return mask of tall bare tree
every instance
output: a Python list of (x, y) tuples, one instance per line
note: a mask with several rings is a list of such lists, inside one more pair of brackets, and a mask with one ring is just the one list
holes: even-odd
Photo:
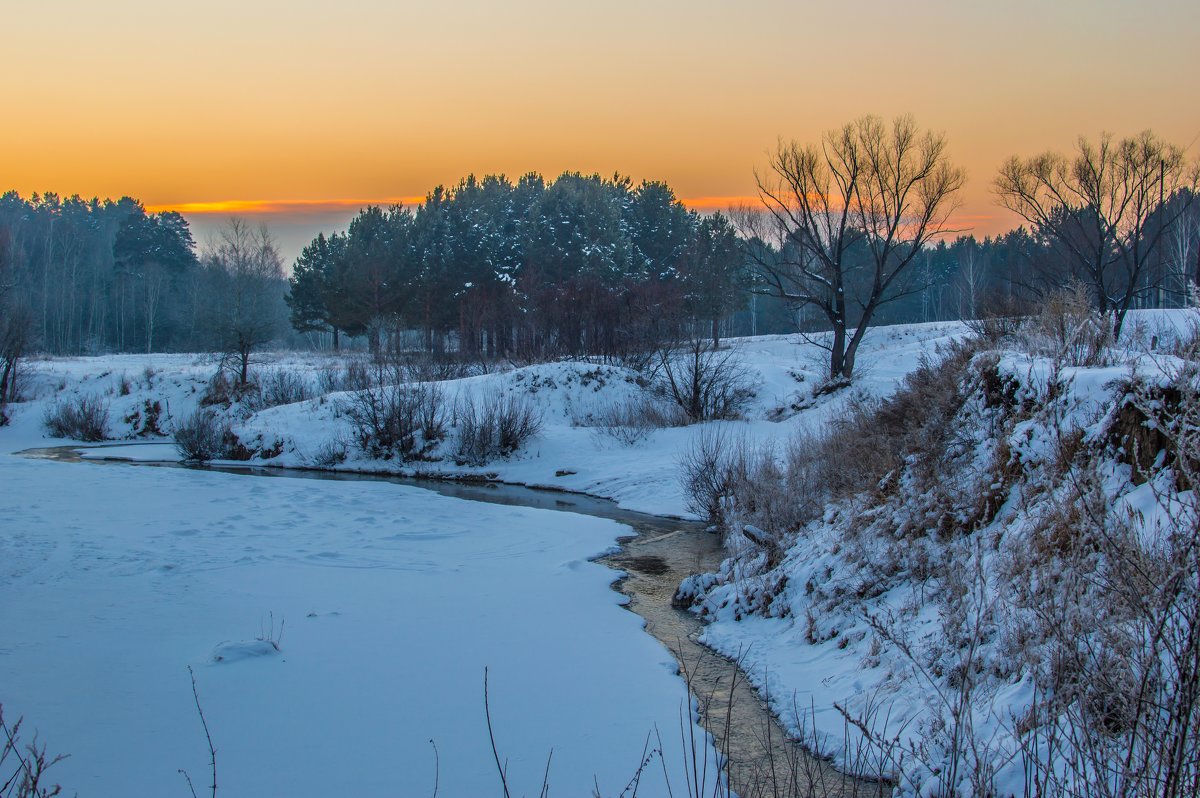
[[(1138, 297), (1154, 289), (1149, 267), (1181, 215), (1187, 211), (1200, 176), (1200, 163), (1187, 163), (1182, 149), (1148, 131), (1117, 141), (1107, 132), (1095, 143), (1081, 136), (1072, 155), (1049, 152), (1028, 158), (1013, 157), (1001, 168), (993, 186), (1002, 204), (1020, 216), (1061, 251), (1064, 262), (1060, 282), (1076, 278), (1090, 287), (1098, 311), (1112, 315), (1114, 336), (1119, 337), (1126, 313)], [(1181, 189), (1192, 189), (1186, 201), (1166, 204)]]
[(282, 261), (270, 232), (265, 225), (253, 229), (242, 219), (232, 218), (220, 233), (220, 240), (206, 255), (204, 260), (215, 280), (215, 326), (219, 344), (236, 369), (237, 387), (244, 387), (248, 382), (252, 353), (274, 338), (281, 331), (285, 310), (283, 299), (285, 284)]
[(830, 380), (849, 380), (853, 373), (857, 351), (879, 307), (917, 290), (911, 265), (922, 248), (932, 239), (949, 231), (946, 224), (966, 175), (949, 161), (944, 135), (920, 131), (911, 116), (897, 117), (890, 126), (877, 117), (865, 116), (825, 135), (819, 144), (780, 143), (770, 157), (768, 173), (756, 175), (762, 208), (742, 213), (747, 238), (770, 243), (771, 247), (752, 246), (747, 251), (759, 274), (761, 288), (802, 308), (817, 308), (833, 330), (828, 344)]

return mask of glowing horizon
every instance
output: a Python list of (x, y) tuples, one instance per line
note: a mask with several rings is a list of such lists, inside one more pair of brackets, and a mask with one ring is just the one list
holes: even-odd
[(8, 123), (0, 128), (0, 190), (137, 198), (151, 209), (177, 209), (201, 228), (233, 212), (265, 221), (300, 242), (335, 228), (366, 204), (416, 203), (435, 185), (453, 185), (466, 175), (583, 172), (664, 181), (697, 210), (714, 210), (756, 199), (755, 174), (779, 139), (816, 142), (823, 132), (870, 112), (886, 119), (910, 112), (922, 128), (946, 132), (951, 158), (969, 174), (952, 226), (980, 235), (1000, 233), (1018, 224), (991, 196), (991, 179), (1007, 157), (1070, 149), (1078, 135), (1131, 135), (1148, 128), (1195, 154), (1200, 112), (1192, 98), (1200, 55), (1192, 40), (1200, 29), (1200, 5), (1186, 0), (1068, 0), (1050, 5), (1034, 0), (985, 5), (938, 0), (845, 4), (755, 0), (735, 5), (717, 0), (616, 0), (597, 6), (545, 0), (467, 0), (441, 5), (404, 0), (347, 0), (333, 8), (319, 0), (195, 1), (123, 0), (103, 5), (65, 0), (57, 5), (18, 4), (6, 12), (7, 43), (0, 56), (8, 78), (0, 92)]

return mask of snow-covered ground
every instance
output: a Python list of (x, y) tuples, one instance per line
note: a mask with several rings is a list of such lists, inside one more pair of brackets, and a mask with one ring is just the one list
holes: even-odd
[[(334, 795), (433, 794), (436, 742), (442, 795), (472, 796), (496, 792), (497, 780), (484, 719), (483, 674), (487, 666), (496, 739), (513, 784), (535, 793), (552, 748), (551, 784), (563, 794), (587, 794), (595, 776), (607, 795), (619, 793), (638, 765), (647, 732), (662, 728), (672, 771), (683, 764), (677, 740), (684, 689), (669, 652), (640, 630), (640, 618), (622, 609), (610, 585), (615, 573), (588, 560), (612, 547), (623, 526), (577, 515), (466, 502), (395, 484), (302, 481), (186, 471), (39, 462), (0, 456), (0, 566), (3, 642), (0, 646), (0, 696), (10, 719), (22, 713), (54, 751), (71, 753), (53, 775), (82, 796), (185, 795), (180, 768), (207, 785), (207, 753), (186, 669), (192, 666), (218, 750), (219, 782), (223, 795)], [(662, 793), (659, 777), (643, 793)], [(259, 639), (276, 637), (279, 651)]]
[[(198, 785), (207, 783), (207, 753), (186, 668), (192, 666), (217, 747), (221, 795), (330, 795), (352, 786), (356, 794), (432, 794), (435, 761), (440, 761), (440, 796), (494, 793), (497, 781), (483, 713), (482, 672), (488, 666), (497, 743), (517, 792), (535, 793), (552, 748), (551, 784), (557, 794), (588, 794), (595, 775), (604, 795), (619, 793), (641, 761), (647, 732), (661, 730), (668, 769), (680, 769), (679, 714), (685, 690), (668, 651), (647, 636), (610, 587), (614, 573), (588, 560), (612, 548), (625, 526), (581, 516), (471, 503), (392, 484), (303, 481), (178, 470), (36, 462), (7, 453), (64, 442), (44, 437), (41, 418), (53, 402), (91, 394), (108, 403), (111, 435), (122, 438), (143, 428), (149, 404), (160, 403), (162, 430), (194, 410), (215, 367), (210, 359), (189, 355), (125, 356), (35, 361), (28, 387), (32, 400), (12, 407), (12, 424), (0, 430), (0, 611), (5, 632), (0, 648), (0, 699), (9, 717), (23, 713), (54, 750), (72, 754), (55, 775), (81, 796), (183, 793), (182, 767)], [(428, 471), (488, 473), (506, 481), (563, 488), (612, 498), (628, 509), (687, 516), (676, 461), (702, 427), (661, 429), (630, 447), (591, 426), (607, 404), (633, 398), (638, 390), (625, 372), (560, 362), (447, 383), (454, 396), (504, 391), (528, 397), (543, 413), (542, 433), (512, 458), (471, 469), (444, 461), (422, 465)], [(848, 392), (807, 400), (824, 367), (818, 350), (785, 336), (733, 342), (757, 387), (745, 421), (715, 422), (753, 442), (775, 441), (836, 415)], [(310, 466), (328, 443), (351, 438), (335, 396), (269, 409), (236, 421), (243, 442), (285, 445), (268, 464)], [(939, 343), (964, 332), (958, 324), (879, 328), (865, 343), (855, 390), (884, 395)], [(269, 366), (315, 373), (330, 363), (325, 357), (288, 355)], [(344, 469), (403, 470), (350, 449)], [(639, 795), (662, 793), (662, 777), (642, 781)], [(271, 622), (283, 632), (278, 651), (255, 638), (271, 638)], [(155, 459), (168, 447), (144, 446), (139, 456)]]
[[(1129, 522), (1150, 550), (1163, 550), (1173, 528), (1169, 515), (1192, 519), (1196, 501), (1191, 494), (1175, 494), (1165, 452), (1141, 452), (1153, 465), (1147, 482), (1126, 461), (1135, 447), (1114, 451), (1119, 412), (1134, 383), (1195, 395), (1195, 374), (1167, 352), (1173, 339), (1200, 321), (1193, 311), (1133, 313), (1146, 334), (1127, 333), (1131, 349), (1113, 352), (1106, 364), (1079, 368), (1016, 348), (977, 355), (963, 375), (965, 399), (961, 409), (933, 422), (948, 430), (945, 452), (912, 456), (877, 493), (826, 506), (824, 516), (784, 536), (781, 562), (765, 567), (763, 550), (743, 538), (718, 574), (691, 580), (698, 608), (709, 620), (702, 641), (728, 656), (740, 656), (749, 676), (792, 732), (817, 739), (840, 767), (881, 768), (901, 780), (899, 795), (978, 794), (972, 769), (961, 761), (952, 785), (948, 742), (962, 672), (971, 673), (970, 707), (964, 721), (1000, 795), (1022, 795), (1029, 788), (1020, 732), (1035, 701), (1045, 700), (1052, 644), (1046, 639), (1046, 608), (1058, 600), (1082, 617), (1081, 636), (1100, 618), (1120, 622), (1102, 587), (1088, 593), (1077, 585), (1103, 585), (1100, 565), (1064, 594), (1053, 591), (1069, 571), (1044, 541), (1084, 485), (1097, 492), (1083, 494), (1119, 523)], [(863, 736), (834, 705), (882, 739), (898, 742), (888, 762), (874, 754), (856, 762)], [(991, 398), (981, 373), (990, 368), (1011, 398)], [(1151, 389), (1148, 408), (1167, 402)], [(933, 460), (937, 483), (921, 475)], [(1138, 351), (1155, 338), (1156, 352)]]
[[(643, 397), (629, 370), (572, 362), (544, 364), (442, 383), (448, 405), (458, 398), (503, 393), (522, 397), (537, 406), (542, 416), (542, 432), (518, 454), (475, 468), (458, 466), (449, 458), (403, 466), (366, 457), (352, 443), (352, 425), (339, 408), (346, 396), (338, 394), (268, 409), (235, 421), (234, 429), (249, 446), (284, 443), (283, 453), (257, 464), (312, 467), (331, 443), (348, 444), (348, 457), (338, 470), (485, 474), (504, 481), (534, 486), (548, 486), (613, 499), (624, 508), (661, 515), (689, 516), (677, 468), (680, 456), (705, 427), (718, 426), (753, 443), (782, 442), (801, 428), (816, 428), (835, 416), (852, 393), (885, 396), (927, 355), (932, 355), (938, 346), (966, 332), (960, 323), (938, 323), (877, 328), (869, 333), (861, 349), (854, 388), (811, 400), (827, 368), (825, 352), (793, 335), (730, 340), (756, 391), (743, 420), (655, 430), (632, 446), (604, 434), (598, 421), (606, 408)], [(58, 443), (44, 437), (40, 419), (50, 403), (79, 396), (96, 396), (108, 403), (112, 438), (126, 438), (144, 423), (146, 401), (161, 403), (164, 430), (195, 410), (216, 367), (213, 358), (193, 355), (120, 355), (97, 358), (67, 358), (34, 362), (29, 391), (36, 399), (13, 407), (13, 429), (30, 446)], [(338, 361), (327, 356), (290, 354), (264, 355), (260, 371), (281, 370), (307, 375), (311, 380)], [(0, 443), (15, 433), (2, 430)], [(161, 453), (150, 449), (144, 456), (161, 457)]]
[[(217, 473), (32, 461), (8, 453), (44, 443), (38, 429), (44, 404), (65, 390), (88, 390), (104, 371), (145, 364), (113, 359), (38, 365), (68, 375), (41, 401), (18, 407), (13, 426), (0, 431), (0, 619), (0, 699), (10, 720), (25, 714), (25, 730), (70, 757), (51, 773), (81, 797), (186, 794), (181, 768), (200, 786), (208, 784), (207, 751), (186, 668), (192, 666), (218, 752), (218, 779), (222, 795), (430, 794), (468, 796), (495, 793), (498, 785), (484, 714), (483, 675), (488, 667), (495, 738), (515, 791), (536, 793), (551, 749), (550, 783), (558, 794), (588, 794), (597, 779), (605, 795), (620, 793), (641, 762), (647, 733), (661, 729), (667, 766), (682, 783), (679, 720), (686, 692), (669, 652), (646, 634), (610, 587), (615, 573), (588, 560), (613, 548), (626, 526), (583, 516), (462, 501), (395, 484), (269, 479)], [(189, 394), (190, 358), (154, 358), (176, 406)], [(665, 795), (658, 762), (640, 792)]]

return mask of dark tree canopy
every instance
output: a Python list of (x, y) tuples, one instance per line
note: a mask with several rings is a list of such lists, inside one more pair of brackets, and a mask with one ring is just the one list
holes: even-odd
[(332, 329), (354, 336), (369, 331), (372, 348), (383, 345), (382, 336), (417, 330), (425, 346), (433, 350), (453, 343), (461, 353), (524, 358), (582, 354), (614, 356), (643, 345), (649, 328), (646, 317), (718, 326), (747, 298), (736, 276), (740, 271), (740, 255), (732, 245), (734, 232), (725, 217), (703, 218), (685, 208), (666, 184), (645, 182), (635, 187), (628, 179), (567, 172), (550, 183), (532, 173), (514, 183), (502, 176), (468, 177), (452, 187), (436, 187), (416, 210), (367, 208), (352, 222), (343, 242), (319, 235), (297, 260), (291, 281), (292, 320), (297, 329)]

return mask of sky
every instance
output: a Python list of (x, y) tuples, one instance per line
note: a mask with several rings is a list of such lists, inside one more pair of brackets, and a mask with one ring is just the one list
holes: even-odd
[(63, 0), (8, 6), (0, 33), (0, 190), (138, 198), (152, 210), (179, 209), (202, 242), (233, 213), (270, 224), (289, 260), (320, 230), (342, 229), (363, 204), (417, 203), (431, 188), (474, 174), (579, 171), (666, 181), (693, 207), (723, 207), (756, 196), (755, 174), (781, 139), (815, 143), (823, 132), (870, 112), (888, 118), (911, 112), (920, 126), (946, 133), (951, 158), (968, 172), (954, 227), (984, 236), (1017, 225), (990, 194), (993, 175), (1008, 156), (1071, 148), (1078, 135), (1130, 135), (1148, 128), (1196, 155), (1200, 133), (1200, 4), (1192, 0), (1018, 0), (978, 3), (968, 0), (803, 2), (799, 0), (610, 0), (606, 2), (311, 0), (117, 0), (107, 3)]

